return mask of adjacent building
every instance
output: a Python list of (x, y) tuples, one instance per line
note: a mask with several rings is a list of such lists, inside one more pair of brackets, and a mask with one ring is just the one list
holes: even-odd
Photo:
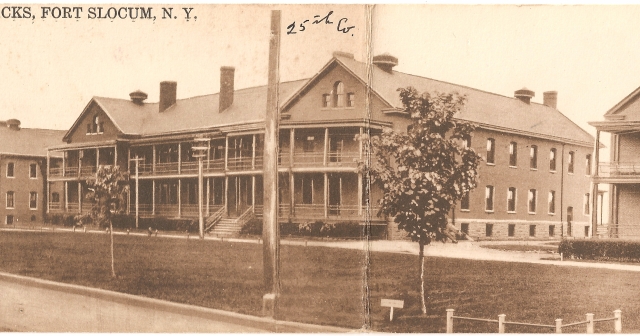
[[(609, 187), (609, 223), (607, 228), (603, 228), (600, 232), (614, 238), (640, 238), (640, 225), (637, 224), (640, 217), (640, 99), (640, 88), (638, 88), (604, 114), (604, 121), (596, 121), (588, 123), (596, 128), (596, 139), (600, 138), (602, 131), (611, 135), (610, 156), (608, 160), (599, 158), (599, 148), (595, 145), (595, 169), (593, 177), (594, 189), (595, 191), (601, 183)], [(594, 212), (592, 222), (596, 223), (599, 215)], [(591, 206), (595, 208), (595, 203)]]
[[(281, 115), (279, 141), (279, 212), (281, 221), (297, 223), (321, 221), (339, 224), (348, 221), (364, 222), (367, 200), (371, 200), (373, 215), (372, 225), (386, 226), (390, 239), (401, 235), (393, 223), (375, 216), (375, 205), (382, 193), (374, 186), (368, 187), (356, 168), (364, 156), (359, 135), (365, 132), (378, 133), (386, 126), (404, 132), (410, 123), (398, 96), (397, 88), (411, 86), (421, 91), (457, 92), (467, 95), (467, 105), (457, 117), (479, 125), (468, 144), (486, 158), (481, 165), (479, 186), (452, 213), (451, 219), (470, 235), (489, 238), (584, 236), (590, 228), (588, 209), (590, 164), (593, 138), (556, 109), (557, 92), (544, 92), (544, 104), (533, 103), (534, 92), (526, 89), (515, 91), (515, 97), (507, 97), (471, 88), (395, 71), (398, 59), (389, 55), (374, 56), (371, 77), (366, 64), (355, 60), (351, 54), (337, 52), (312, 78), (280, 83)], [(248, 215), (260, 216), (262, 207), (262, 153), (267, 87), (263, 86), (241, 89), (234, 88), (234, 68), (222, 67), (220, 71), (220, 93), (177, 100), (177, 82), (161, 82), (159, 103), (147, 103), (145, 92), (133, 91), (128, 99), (93, 97), (63, 138), (65, 144), (50, 148), (51, 157), (48, 172), (49, 212), (76, 213), (89, 210), (90, 205), (83, 201), (87, 179), (94, 176), (99, 165), (116, 164), (129, 169), (133, 176), (132, 189), (138, 187), (138, 202), (131, 196), (130, 211), (148, 217), (195, 218), (198, 213), (198, 164), (193, 148), (206, 147), (203, 169), (205, 210), (211, 228), (219, 218), (234, 220), (238, 227)]]
[(6, 225), (27, 225), (32, 222), (43, 222), (47, 203), (47, 195), (45, 187), (46, 176), (47, 148), (54, 145), (60, 144), (64, 131), (43, 129), (20, 128), (20, 120), (14, 119), (0, 121), (0, 194), (3, 200), (0, 206), (0, 220)]

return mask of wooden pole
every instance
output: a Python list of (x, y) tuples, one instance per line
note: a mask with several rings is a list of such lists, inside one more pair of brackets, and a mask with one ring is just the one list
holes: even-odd
[(279, 280), (279, 232), (277, 208), (278, 204), (278, 178), (277, 173), (278, 141), (279, 103), (278, 97), (279, 83), (280, 22), (282, 13), (278, 10), (271, 10), (271, 30), (269, 48), (268, 89), (265, 124), (264, 153), (264, 198), (263, 203), (264, 207), (263, 214), (264, 221), (263, 226), (263, 265), (265, 293), (262, 306), (270, 308), (263, 311), (265, 315), (275, 316), (275, 305), (280, 291)]
[(621, 333), (622, 331), (622, 324), (621, 317), (622, 313), (621, 310), (615, 310), (614, 313), (614, 315), (616, 319), (614, 322), (614, 327), (615, 333)]
[(499, 322), (498, 329), (498, 333), (502, 333), (501, 334), (505, 333), (505, 327), (504, 323), (505, 323), (506, 316), (505, 314), (502, 314), (498, 315), (498, 324)]
[(204, 229), (203, 206), (203, 154), (198, 156), (198, 188), (199, 222), (199, 229), (200, 239), (204, 239)]
[[(598, 212), (597, 205), (598, 183), (594, 183), (593, 186), (592, 195), (591, 193), (592, 200), (588, 200), (592, 203), (591, 210), (592, 237), (597, 239), (597, 214)], [(594, 178), (598, 179), (599, 173), (599, 144), (600, 132), (598, 129), (596, 132), (596, 137), (594, 147), (595, 150), (594, 157), (595, 164), (594, 169)]]
[(562, 333), (562, 319), (556, 319), (555, 322), (555, 333), (560, 334)]
[(453, 333), (453, 319), (454, 309), (446, 309), (446, 333)]

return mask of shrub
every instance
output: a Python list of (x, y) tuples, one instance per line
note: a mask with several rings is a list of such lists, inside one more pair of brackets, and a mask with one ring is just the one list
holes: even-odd
[(254, 217), (245, 223), (241, 230), (240, 234), (257, 235), (262, 235), (263, 225), (263, 220)]
[(611, 240), (607, 239), (605, 240), (564, 240), (559, 244), (558, 252), (563, 254), (565, 258), (571, 258), (591, 260), (624, 261), (640, 262), (640, 241)]

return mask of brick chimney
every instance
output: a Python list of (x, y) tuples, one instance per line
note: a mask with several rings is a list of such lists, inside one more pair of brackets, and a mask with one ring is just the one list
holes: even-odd
[(222, 66), (220, 69), (220, 82), (219, 105), (219, 114), (225, 110), (233, 104), (234, 94), (234, 78), (235, 68), (228, 66)]
[(531, 98), (535, 97), (535, 92), (526, 88), (524, 88), (514, 92), (514, 96), (527, 104), (531, 104), (530, 103)]
[(543, 104), (552, 108), (557, 109), (557, 98), (558, 92), (556, 91), (548, 91), (543, 93)]
[(164, 81), (160, 83), (159, 112), (163, 112), (176, 103), (177, 87), (177, 82), (173, 81)]

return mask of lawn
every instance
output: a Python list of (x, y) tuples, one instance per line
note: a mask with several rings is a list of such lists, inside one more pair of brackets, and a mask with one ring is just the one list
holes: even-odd
[(480, 245), (484, 248), (500, 250), (505, 251), (528, 252), (558, 253), (558, 245), (556, 242), (555, 245), (541, 244), (543, 245), (537, 244), (533, 245), (513, 244), (486, 245)]
[[(499, 313), (506, 313), (508, 321), (550, 324), (557, 318), (563, 318), (566, 323), (583, 320), (585, 313), (595, 313), (596, 318), (612, 316), (613, 309), (623, 309), (623, 332), (640, 331), (640, 302), (636, 299), (640, 288), (640, 273), (571, 267), (427, 257), (428, 316), (420, 316), (418, 289), (418, 257), (410, 255), (386, 253), (371, 253), (368, 287), (371, 300), (371, 319), (374, 330), (392, 332), (443, 332), (445, 327), (445, 308), (456, 308), (456, 315), (495, 319)], [(121, 277), (111, 280), (109, 273), (108, 234), (0, 232), (0, 271), (95, 287), (196, 305), (258, 315), (261, 308), (262, 286), (261, 245), (255, 244), (131, 236), (116, 236), (116, 269)], [(364, 256), (360, 251), (319, 247), (282, 246), (282, 298), (278, 311), (280, 319), (359, 328), (364, 320), (363, 299)], [(497, 326), (473, 322), (456, 322), (456, 331), (473, 332), (497, 332)], [(394, 322), (388, 323), (388, 308), (380, 307), (380, 298), (404, 299), (406, 308), (396, 310)], [(508, 326), (507, 332), (546, 332), (539, 329), (518, 329)], [(612, 332), (611, 323), (597, 324), (596, 331)], [(584, 332), (583, 328), (574, 327), (565, 332)]]

